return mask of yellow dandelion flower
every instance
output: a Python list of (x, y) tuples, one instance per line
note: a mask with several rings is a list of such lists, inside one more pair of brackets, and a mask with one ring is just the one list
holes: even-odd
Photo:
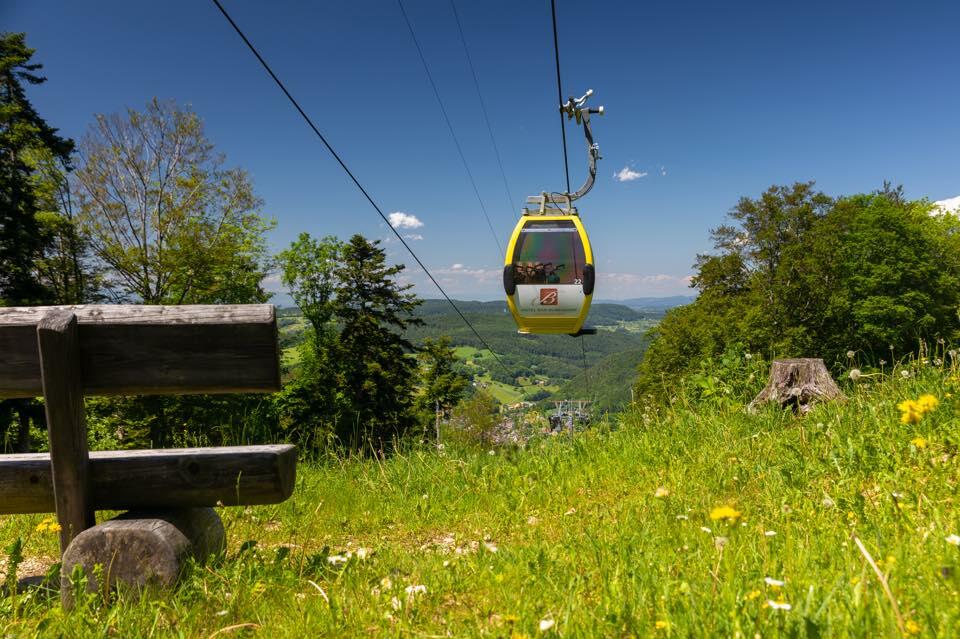
[(710, 520), (723, 520), (733, 522), (737, 521), (741, 517), (741, 513), (728, 505), (724, 505), (715, 508), (710, 511)]
[(910, 618), (905, 624), (905, 629), (907, 633), (911, 635), (915, 635), (920, 634), (922, 629), (918, 623)]
[(670, 623), (668, 621), (664, 620), (657, 620), (655, 623), (655, 628), (659, 630), (664, 630), (669, 628), (670, 627)]
[(912, 424), (919, 423), (923, 417), (923, 412), (916, 401), (907, 399), (898, 404), (897, 407), (901, 413), (901, 422), (904, 424)]
[(758, 598), (762, 593), (758, 590), (753, 590), (744, 595), (744, 599), (747, 601), (751, 601)]
[(923, 413), (929, 412), (937, 408), (939, 401), (936, 396), (929, 394), (924, 394), (919, 397), (916, 403)]
[(911, 440), (911, 444), (912, 444), (918, 449), (922, 449), (927, 448), (928, 442), (923, 436), (918, 436)]
[(48, 532), (52, 533), (56, 533), (60, 532), (61, 528), (60, 524), (52, 517), (48, 517), (41, 521), (36, 527), (36, 531), (42, 533)]

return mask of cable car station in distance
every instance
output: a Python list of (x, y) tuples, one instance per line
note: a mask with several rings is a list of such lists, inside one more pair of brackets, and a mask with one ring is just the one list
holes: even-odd
[(586, 101), (594, 91), (588, 90), (580, 99), (569, 98), (560, 110), (583, 127), (588, 149), (589, 168), (586, 182), (574, 193), (545, 193), (527, 198), (528, 207), (523, 209), (506, 250), (503, 280), (508, 305), (521, 334), (566, 334), (576, 336), (596, 333), (596, 329), (582, 326), (589, 312), (596, 278), (594, 257), (587, 233), (574, 202), (588, 193), (595, 183), (596, 161), (600, 158), (598, 145), (594, 143), (590, 126), (590, 114), (603, 115), (603, 107), (586, 107)]

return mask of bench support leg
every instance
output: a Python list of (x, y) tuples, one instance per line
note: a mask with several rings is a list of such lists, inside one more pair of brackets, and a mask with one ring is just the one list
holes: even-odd
[(187, 508), (150, 511), (131, 511), (86, 530), (75, 538), (64, 553), (61, 571), (61, 599), (66, 608), (72, 607), (75, 595), (71, 578), (76, 567), (81, 566), (87, 578), (86, 592), (100, 592), (107, 598), (113, 589), (120, 587), (128, 594), (138, 596), (142, 591), (170, 588), (176, 584), (190, 558), (200, 561), (225, 550), (225, 531), (219, 516), (213, 508)]
[(50, 447), (55, 506), (60, 527), (60, 545), (62, 554), (74, 537), (96, 523), (89, 498), (87, 429), (85, 420), (79, 338), (76, 315), (63, 309), (47, 313), (37, 326), (37, 334)]

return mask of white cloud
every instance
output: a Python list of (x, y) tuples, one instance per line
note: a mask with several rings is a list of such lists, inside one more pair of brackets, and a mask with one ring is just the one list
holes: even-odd
[(934, 202), (934, 206), (942, 213), (952, 213), (960, 215), (960, 196)]
[(414, 229), (424, 226), (423, 222), (418, 219), (415, 215), (397, 211), (389, 214), (388, 218), (392, 227), (403, 229)]
[(413, 241), (419, 241), (424, 239), (424, 236), (420, 234), (414, 233), (412, 234), (407, 234), (403, 235), (404, 238)]
[(456, 263), (451, 266), (452, 271), (453, 270), (458, 270), (463, 269), (463, 264), (459, 263)]
[(635, 180), (647, 176), (648, 172), (638, 171), (634, 170), (628, 166), (626, 166), (618, 172), (614, 174), (614, 179), (619, 182), (626, 182)]
[(661, 176), (665, 176), (667, 175), (667, 171), (665, 167), (661, 166), (660, 172)]

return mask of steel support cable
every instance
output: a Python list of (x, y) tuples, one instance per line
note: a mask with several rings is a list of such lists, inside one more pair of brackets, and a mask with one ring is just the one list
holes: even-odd
[(413, 29), (411, 22), (401, 0), (397, 0), (401, 11), (420, 59), (439, 106), (445, 122), (456, 147), (458, 153), (489, 228), (498, 247), (500, 256), (504, 254), (504, 250), (494, 228), (479, 192), (479, 191), (460, 144), (441, 98), (436, 84), (430, 71), (421, 47)]
[[(561, 128), (565, 175), (566, 181), (566, 193), (570, 194), (569, 170), (565, 128), (564, 113), (559, 107), (564, 103), (562, 89), (560, 59), (559, 54), (558, 33), (556, 7), (556, 0), (551, 0), (551, 11), (555, 57), (556, 74), (558, 97), (558, 106)], [(580, 339), (583, 362), (583, 369), (586, 388), (589, 396), (589, 381), (587, 363), (584, 340), (584, 336), (581, 334)]]
[(556, 11), (556, 0), (551, 0), (552, 21), (557, 85), (558, 93), (558, 99), (557, 106), (560, 118), (563, 147), (564, 163), (566, 182), (566, 192), (570, 193), (569, 170), (567, 148), (563, 112), (559, 107), (564, 103), (562, 89), (558, 39), (558, 33)]
[(398, 231), (390, 222), (380, 207), (374, 200), (341, 158), (276, 74), (218, 0), (211, 0), (228, 22), (297, 111), (362, 194), (421, 268), (447, 301), (484, 347), (488, 349), (501, 367), (509, 374), (508, 370), (500, 358), (484, 339), (442, 287)]
[(455, 0), (450, 0), (451, 7), (453, 11), (461, 41), (472, 76), (486, 127), (488, 131), (508, 199), (508, 211), (512, 210), (514, 202), (508, 183), (498, 146), (495, 140), (483, 97), (479, 84), (478, 77), (471, 58), (457, 9)]

